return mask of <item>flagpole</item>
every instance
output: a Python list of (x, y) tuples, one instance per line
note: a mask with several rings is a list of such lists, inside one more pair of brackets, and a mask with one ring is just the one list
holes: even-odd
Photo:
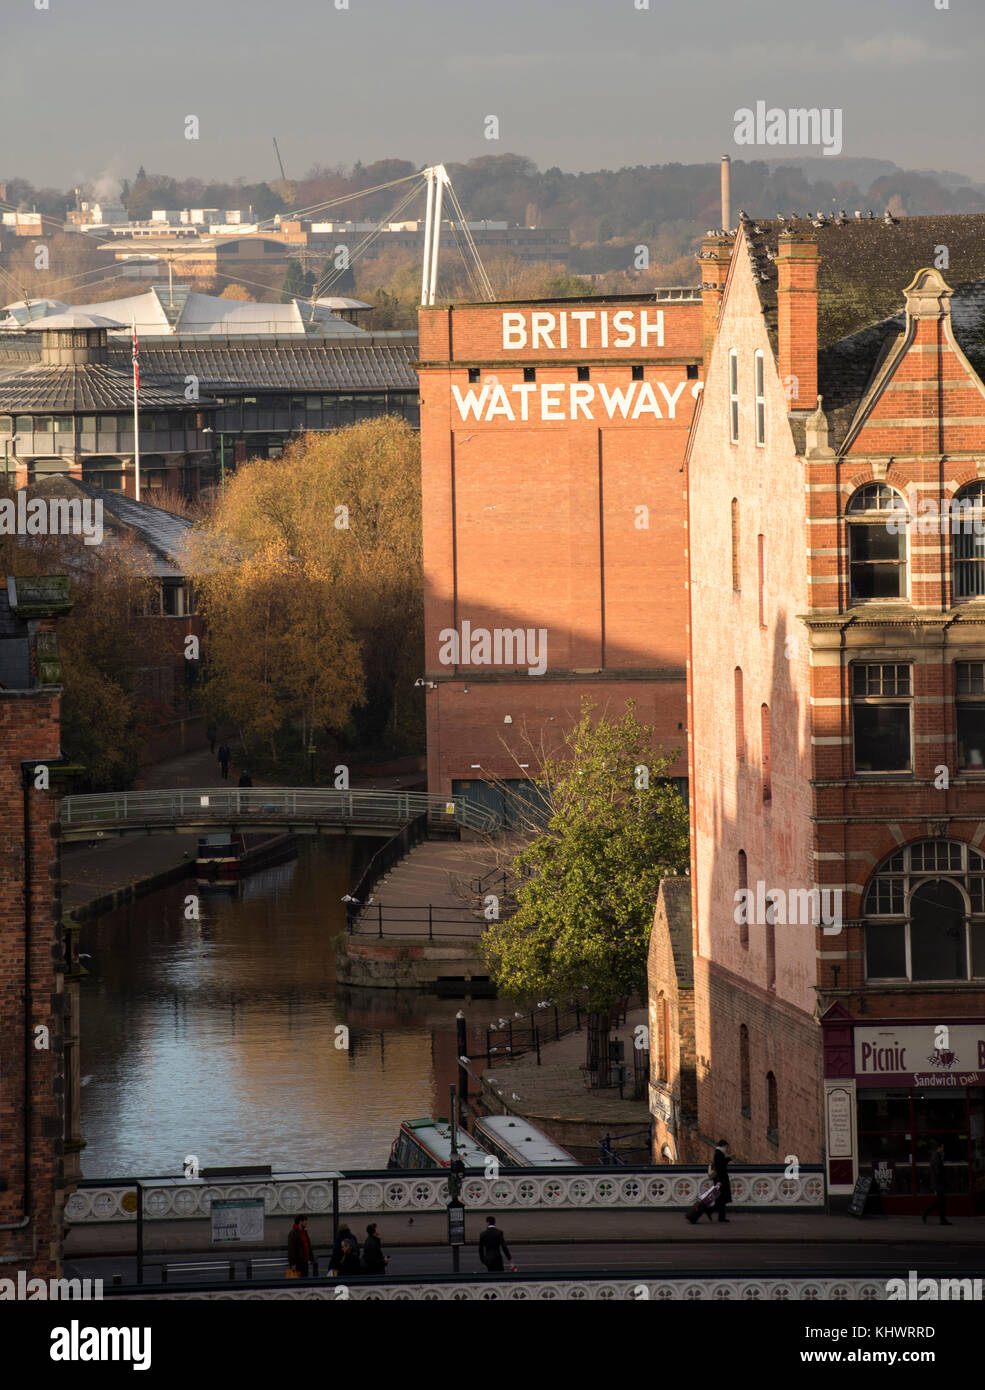
[(134, 317), (132, 317), (132, 327), (133, 341), (132, 345), (133, 381), (134, 448), (135, 482), (135, 500), (140, 501), (140, 455), (138, 398), (139, 385), (138, 344)]

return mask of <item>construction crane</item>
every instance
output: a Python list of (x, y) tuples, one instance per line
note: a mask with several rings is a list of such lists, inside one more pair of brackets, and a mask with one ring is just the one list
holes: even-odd
[(276, 137), (273, 137), (273, 143), (279, 166), (282, 180), (286, 181), (286, 175), (280, 154), (278, 144)]

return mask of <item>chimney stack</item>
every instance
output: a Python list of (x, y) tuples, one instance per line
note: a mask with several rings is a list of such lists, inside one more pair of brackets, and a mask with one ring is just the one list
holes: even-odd
[(790, 411), (815, 411), (818, 398), (818, 273), (820, 261), (816, 237), (803, 232), (786, 230), (779, 235), (776, 263), (778, 279), (777, 288), (777, 306), (778, 368)]
[(702, 309), (702, 332), (703, 372), (706, 377), (718, 328), (720, 307), (728, 274), (735, 240), (727, 236), (708, 236), (703, 240), (699, 258), (701, 265)]
[(723, 156), (721, 160), (721, 228), (727, 232), (731, 229), (730, 182), (730, 156)]

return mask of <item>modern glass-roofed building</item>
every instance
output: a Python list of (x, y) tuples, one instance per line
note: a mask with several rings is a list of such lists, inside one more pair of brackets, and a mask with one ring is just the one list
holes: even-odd
[[(401, 332), (369, 333), (352, 321), (367, 307), (351, 300), (255, 304), (189, 293), (184, 286), (157, 286), (149, 293), (99, 305), (68, 307), (49, 300), (8, 305), (0, 330), (0, 449), (22, 482), (60, 471), (132, 492), (125, 464), (133, 462), (130, 323), (136, 325), (140, 351), (141, 458), (142, 490), (173, 485), (192, 495), (225, 469), (252, 457), (278, 457), (287, 441), (305, 431), (335, 429), (383, 414), (397, 414), (418, 427), (417, 334)], [(66, 312), (102, 321), (103, 337), (86, 346), (99, 355), (87, 361), (103, 370), (84, 374), (93, 389), (77, 394), (64, 378), (56, 391), (50, 367), (62, 365), (53, 340), (45, 357), (48, 331)]]

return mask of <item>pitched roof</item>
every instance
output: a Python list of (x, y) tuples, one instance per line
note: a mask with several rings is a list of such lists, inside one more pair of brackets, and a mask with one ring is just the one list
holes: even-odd
[(118, 491), (102, 488), (64, 474), (40, 479), (26, 490), (29, 496), (64, 497), (78, 496), (102, 502), (104, 543), (115, 535), (129, 534), (146, 554), (146, 561), (142, 568), (145, 573), (162, 578), (180, 578), (186, 571), (185, 548), (195, 525), (189, 519), (127, 496)]
[[(841, 226), (829, 220), (817, 228), (809, 221), (747, 220), (742, 223), (760, 303), (774, 353), (777, 349), (777, 274), (775, 258), (780, 233), (786, 230), (809, 231), (819, 245), (818, 387), (829, 426), (829, 442), (836, 449), (845, 436), (878, 366), (901, 336), (905, 325), (904, 290), (920, 268), (933, 265), (942, 247), (948, 248), (948, 269), (942, 272), (952, 288), (952, 323), (956, 339), (979, 376), (985, 377), (985, 214), (913, 217), (892, 224), (879, 219), (850, 220)], [(793, 432), (799, 448), (803, 443), (803, 422), (796, 422)]]
[(903, 289), (923, 266), (933, 266), (942, 246), (948, 249), (948, 266), (941, 271), (951, 286), (985, 277), (985, 213), (905, 218), (888, 225), (881, 219), (848, 220), (843, 227), (828, 219), (821, 227), (813, 227), (810, 219), (778, 220), (745, 219), (742, 224), (757, 280), (757, 288), (771, 340), (776, 349), (777, 287), (776, 255), (779, 235), (784, 231), (808, 232), (817, 240), (820, 256), (818, 338), (820, 349), (898, 313), (903, 303)]
[[(39, 365), (0, 376), (0, 413), (34, 412), (53, 413), (133, 410), (132, 372), (101, 363), (87, 363), (80, 365)], [(142, 379), (139, 394), (140, 409), (181, 409), (198, 408), (209, 403), (201, 400), (190, 405), (184, 394), (165, 385), (154, 385)]]
[(141, 365), (149, 380), (178, 383), (183, 390), (185, 375), (196, 375), (205, 390), (214, 392), (226, 387), (283, 390), (356, 391), (389, 389), (417, 391), (419, 379), (410, 364), (417, 358), (418, 344), (415, 337), (379, 342), (322, 343), (315, 340), (269, 346), (260, 341), (250, 345), (150, 345), (141, 348)]

